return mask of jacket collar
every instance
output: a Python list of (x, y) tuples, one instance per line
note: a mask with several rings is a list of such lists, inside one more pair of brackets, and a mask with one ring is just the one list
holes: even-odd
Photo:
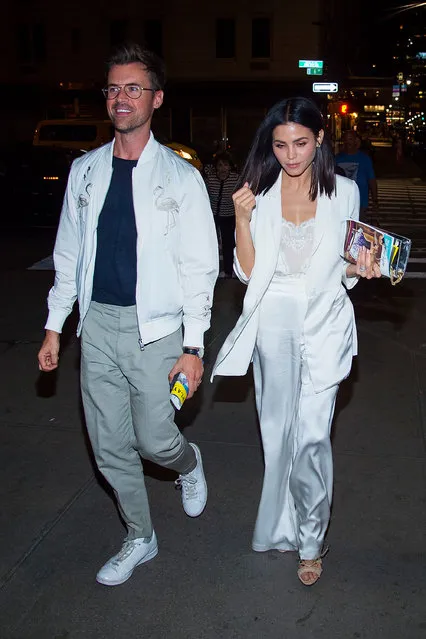
[[(160, 145), (154, 137), (152, 131), (150, 131), (150, 135), (148, 141), (141, 154), (138, 161), (137, 166), (139, 166), (148, 163), (156, 154)], [(112, 159), (114, 154), (115, 140), (113, 140), (111, 144), (110, 153), (110, 160), (112, 165)]]

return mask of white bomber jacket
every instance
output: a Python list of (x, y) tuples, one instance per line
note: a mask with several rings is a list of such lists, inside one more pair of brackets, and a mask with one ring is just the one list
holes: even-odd
[[(209, 328), (214, 285), (218, 274), (218, 252), (216, 232), (209, 200), (202, 177), (196, 169), (168, 148), (159, 144), (151, 134), (132, 175), (134, 205), (137, 233), (137, 269), (136, 302), (140, 339), (143, 345), (172, 333), (184, 324), (184, 346), (203, 346), (203, 334)], [(70, 172), (54, 250), (55, 280), (48, 297), (49, 314), (45, 328), (59, 332), (78, 298), (80, 319), (77, 330), (79, 336), (91, 301), (97, 241), (97, 224), (111, 180), (114, 141), (74, 161)]]

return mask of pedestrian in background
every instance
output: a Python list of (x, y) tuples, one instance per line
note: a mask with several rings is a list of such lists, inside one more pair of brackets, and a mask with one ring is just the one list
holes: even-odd
[(360, 277), (380, 277), (380, 272), (365, 250), (361, 251), (356, 266), (343, 260), (342, 225), (347, 218), (359, 219), (359, 191), (355, 182), (335, 174), (333, 153), (324, 135), (324, 124), (320, 111), (312, 101), (301, 97), (283, 100), (271, 109), (258, 129), (241, 177), (242, 186), (234, 195), (236, 218), (236, 273), (247, 288), (240, 318), (218, 354), (212, 375), (244, 375), (252, 360), (257, 405), (265, 462), (264, 481), (252, 545), (255, 551), (296, 551), (299, 555), (298, 576), (304, 585), (313, 585), (321, 575), (325, 536), (329, 523), (332, 498), (333, 468), (330, 432), (339, 383), (348, 376), (357, 347), (356, 329), (352, 305), (345, 289), (353, 287)]
[(357, 130), (357, 134), (359, 135), (359, 141), (360, 143), (359, 150), (365, 153), (370, 157), (372, 161), (374, 161), (375, 149), (370, 139), (368, 132), (365, 131), (360, 135)]
[(48, 298), (49, 312), (45, 338), (38, 357), (41, 371), (57, 369), (61, 333), (64, 322), (78, 298), (80, 318), (77, 334), (81, 336), (81, 388), (87, 428), (98, 468), (112, 487), (128, 532), (121, 550), (98, 571), (97, 582), (111, 586), (121, 584), (130, 577), (135, 567), (154, 557), (158, 551), (156, 535), (152, 525), (141, 458), (145, 458), (178, 472), (184, 510), (191, 518), (200, 515), (206, 505), (207, 491), (200, 450), (184, 438), (175, 424), (169, 382), (180, 371), (187, 377), (190, 398), (200, 385), (203, 372), (203, 333), (209, 328), (213, 290), (218, 270), (217, 240), (211, 208), (202, 177), (194, 167), (155, 140), (150, 129), (153, 112), (162, 105), (165, 72), (163, 63), (155, 54), (136, 45), (127, 45), (118, 49), (108, 62), (107, 85), (104, 90), (108, 114), (115, 128), (114, 141), (75, 160), (71, 168), (54, 250), (55, 281)]
[(395, 140), (395, 152), (397, 165), (401, 163), (403, 159), (403, 141), (401, 133), (397, 133)]
[(369, 204), (369, 194), (371, 193), (373, 208), (378, 209), (378, 188), (372, 161), (370, 157), (360, 149), (361, 141), (355, 130), (348, 130), (343, 133), (343, 151), (337, 154), (335, 160), (336, 164), (344, 170), (347, 177), (355, 181), (358, 185), (360, 196), (360, 219), (364, 221)]
[(223, 261), (223, 269), (218, 276), (230, 278), (233, 274), (233, 253), (235, 245), (235, 212), (232, 197), (238, 183), (239, 177), (230, 155), (226, 152), (221, 152), (215, 156), (213, 164), (213, 170), (206, 173), (205, 178), (207, 188), (217, 228), (222, 251)]

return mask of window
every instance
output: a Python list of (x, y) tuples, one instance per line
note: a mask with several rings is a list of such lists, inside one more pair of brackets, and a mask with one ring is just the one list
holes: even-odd
[(76, 27), (71, 29), (71, 49), (73, 54), (79, 54), (81, 50), (81, 29)]
[(112, 47), (117, 46), (123, 43), (127, 38), (128, 20), (113, 20), (110, 25), (110, 43)]
[(162, 21), (159, 19), (148, 19), (144, 21), (144, 42), (146, 47), (161, 57), (163, 57), (163, 34)]
[(28, 25), (20, 25), (17, 29), (17, 55), (19, 63), (24, 64), (29, 64), (33, 63), (32, 47), (31, 40), (31, 35), (30, 30)]
[(234, 19), (218, 19), (216, 22), (216, 58), (235, 58), (236, 41), (235, 32), (236, 32)]
[(41, 126), (39, 133), (39, 140), (52, 142), (53, 144), (57, 141), (64, 142), (79, 141), (95, 141), (97, 134), (97, 129), (96, 125), (83, 125), (66, 123), (66, 125), (53, 125), (53, 124)]
[(44, 61), (46, 57), (46, 41), (44, 25), (38, 24), (33, 25), (27, 24), (20, 24), (17, 29), (17, 54), (18, 62), (23, 65), (33, 66)]
[(269, 58), (271, 53), (270, 30), (270, 19), (266, 17), (260, 17), (252, 19), (252, 58)]

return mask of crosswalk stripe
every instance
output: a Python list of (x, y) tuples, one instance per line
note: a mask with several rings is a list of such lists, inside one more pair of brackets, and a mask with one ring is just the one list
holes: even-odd
[(405, 279), (426, 279), (426, 272), (412, 272), (408, 270), (407, 270), (404, 276)]
[(426, 262), (426, 183), (419, 181), (413, 181), (409, 179), (394, 179), (378, 179), (378, 194), (380, 207), (378, 211), (370, 211), (366, 221), (376, 226), (412, 239), (411, 254), (406, 275), (407, 278), (426, 279), (426, 273), (423, 266)]

